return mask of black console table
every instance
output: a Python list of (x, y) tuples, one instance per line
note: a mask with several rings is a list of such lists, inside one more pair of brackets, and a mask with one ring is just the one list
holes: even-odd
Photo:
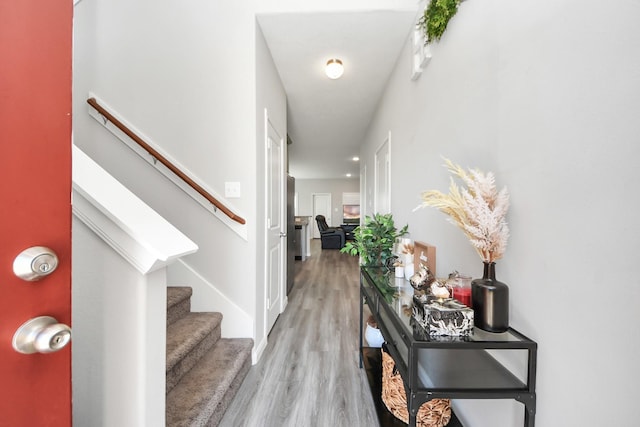
[[(423, 403), (436, 398), (465, 399), (514, 399), (524, 404), (524, 427), (535, 426), (536, 396), (535, 391), (537, 344), (512, 328), (503, 333), (490, 333), (476, 328), (469, 337), (429, 337), (422, 327), (414, 321), (411, 313), (413, 289), (405, 279), (396, 277), (383, 268), (362, 266), (360, 278), (361, 303), (360, 308), (360, 325), (363, 325), (363, 304), (366, 302), (380, 329), (403, 380), (408, 398), (409, 426), (415, 427), (417, 411)], [(505, 353), (509, 354), (508, 360), (512, 361), (515, 355), (522, 363), (514, 363), (522, 372), (513, 372), (504, 365)], [(360, 331), (360, 353), (362, 358), (363, 334), (361, 326)]]

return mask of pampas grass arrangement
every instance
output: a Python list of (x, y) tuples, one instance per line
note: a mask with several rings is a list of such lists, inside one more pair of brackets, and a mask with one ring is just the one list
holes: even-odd
[[(452, 175), (448, 195), (436, 190), (423, 192), (421, 196), (423, 202), (419, 207), (433, 206), (449, 216), (449, 221), (457, 226), (465, 233), (483, 261), (490, 264), (503, 257), (506, 248), (509, 235), (509, 229), (505, 218), (509, 207), (509, 195), (506, 187), (499, 191), (497, 190), (493, 173), (484, 173), (476, 169), (465, 169), (445, 158), (445, 166)], [(454, 177), (458, 178), (467, 186), (461, 188), (456, 184)]]

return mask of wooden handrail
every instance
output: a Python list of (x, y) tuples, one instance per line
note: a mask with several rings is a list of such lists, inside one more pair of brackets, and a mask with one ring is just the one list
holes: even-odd
[(89, 98), (86, 102), (90, 105), (104, 117), (129, 137), (177, 176), (190, 186), (199, 194), (220, 210), (231, 219), (241, 224), (245, 224), (246, 220), (235, 214), (173, 164), (116, 118), (97, 102), (95, 98)]

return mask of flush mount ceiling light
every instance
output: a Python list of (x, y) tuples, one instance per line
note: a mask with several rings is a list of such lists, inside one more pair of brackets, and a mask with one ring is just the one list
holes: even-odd
[(344, 69), (341, 59), (331, 59), (327, 62), (325, 71), (327, 76), (331, 79), (338, 79), (343, 75)]

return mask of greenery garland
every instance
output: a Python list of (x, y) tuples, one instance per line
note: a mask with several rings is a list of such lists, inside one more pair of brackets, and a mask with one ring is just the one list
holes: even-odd
[(461, 0), (431, 0), (429, 4), (425, 9), (423, 15), (418, 22), (419, 27), (423, 30), (426, 39), (426, 43), (431, 43), (440, 39), (446, 28), (449, 21), (456, 13)]

